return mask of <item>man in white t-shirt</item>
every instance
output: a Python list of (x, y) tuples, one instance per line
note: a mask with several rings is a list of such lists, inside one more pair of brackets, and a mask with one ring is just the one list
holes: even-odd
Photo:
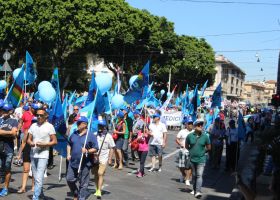
[(189, 186), (190, 186), (191, 169), (190, 162), (188, 162), (189, 152), (185, 147), (186, 138), (191, 131), (193, 131), (193, 121), (191, 117), (191, 116), (189, 117), (184, 119), (183, 122), (185, 129), (180, 130), (176, 138), (176, 142), (179, 146), (180, 147), (179, 156), (179, 161), (178, 166), (182, 175), (182, 177), (180, 180), (181, 182), (185, 181), (186, 185)]
[(95, 179), (96, 191), (94, 195), (100, 198), (102, 194), (101, 193), (102, 186), (103, 184), (104, 176), (106, 169), (110, 151), (112, 151), (115, 147), (115, 143), (111, 135), (107, 133), (107, 124), (105, 120), (99, 120), (98, 123), (98, 129), (97, 138), (99, 149), (97, 153), (99, 164), (94, 165), (92, 169), (92, 173), (95, 175)]
[(152, 157), (152, 166), (149, 171), (150, 172), (155, 171), (156, 157), (157, 155), (159, 160), (159, 165), (158, 172), (161, 172), (162, 164), (162, 154), (163, 148), (165, 148), (167, 140), (167, 130), (165, 125), (161, 122), (160, 121), (160, 115), (157, 113), (156, 112), (153, 116), (153, 122), (151, 123), (149, 127), (151, 138), (149, 144), (150, 157), (151, 155)]
[(29, 135), (27, 143), (31, 146), (31, 155), (30, 153), (31, 159), (32, 171), (34, 178), (35, 183), (33, 196), (32, 200), (38, 200), (41, 194), (43, 185), (44, 173), (47, 167), (49, 156), (49, 147), (56, 145), (57, 143), (56, 133), (53, 125), (47, 122), (48, 116), (47, 112), (41, 108), (37, 110), (36, 115), (37, 119), (37, 123), (33, 123), (28, 131)]

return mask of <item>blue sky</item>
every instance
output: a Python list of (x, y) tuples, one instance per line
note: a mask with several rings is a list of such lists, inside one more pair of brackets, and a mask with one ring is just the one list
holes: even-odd
[[(132, 6), (141, 9), (145, 9), (155, 15), (161, 16), (165, 16), (169, 21), (174, 22), (176, 33), (181, 35), (202, 36), (227, 33), (253, 32), (277, 30), (277, 31), (255, 34), (250, 34), (212, 37), (208, 36), (204, 37), (217, 53), (225, 56), (246, 72), (246, 80), (266, 80), (277, 79), (277, 74), (278, 58), (280, 47), (280, 6), (252, 5), (230, 4), (193, 3), (184, 1), (164, 0), (125, 0)], [(273, 3), (280, 4), (280, 0), (238, 0), (240, 1)], [(252, 50), (254, 51), (231, 52), (227, 52), (234, 50)], [(257, 62), (256, 54), (257, 51), (261, 62)], [(269, 51), (263, 49), (277, 49)]]

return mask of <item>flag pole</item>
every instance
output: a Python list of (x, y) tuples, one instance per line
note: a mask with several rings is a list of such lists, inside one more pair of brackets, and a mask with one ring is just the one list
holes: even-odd
[(59, 183), (61, 181), (62, 177), (61, 178), (62, 166), (62, 162), (63, 158), (61, 154), (60, 157), (60, 162), (59, 175)]
[[(98, 90), (98, 89), (97, 87), (96, 94), (94, 100), (94, 104), (91, 115), (90, 114), (90, 119), (88, 124), (86, 136), (85, 141), (83, 147), (84, 149), (85, 147), (87, 142), (88, 134), (89, 133), (92, 120), (95, 106), (96, 104), (96, 99), (98, 95), (97, 96)], [(78, 170), (78, 174), (80, 173), (82, 161), (83, 160), (83, 156), (84, 156), (82, 152), (81, 157)]]

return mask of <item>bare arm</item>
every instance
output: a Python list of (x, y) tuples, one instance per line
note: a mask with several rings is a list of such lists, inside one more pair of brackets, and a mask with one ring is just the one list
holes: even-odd
[(67, 160), (70, 160), (71, 158), (71, 149), (70, 145), (67, 145)]
[(206, 150), (209, 151), (211, 150), (211, 144), (207, 144), (206, 146)]
[(15, 127), (14, 127), (9, 131), (7, 131), (0, 129), (0, 136), (5, 137), (16, 137), (18, 129)]
[(27, 142), (31, 147), (34, 147), (35, 145), (33, 142), (33, 135), (29, 133), (29, 136)]
[(163, 133), (163, 147), (165, 147), (167, 143), (167, 133), (165, 133), (167, 132)]

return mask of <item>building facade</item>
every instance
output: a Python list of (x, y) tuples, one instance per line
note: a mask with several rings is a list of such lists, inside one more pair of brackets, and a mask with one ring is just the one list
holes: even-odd
[(222, 97), (228, 100), (240, 100), (242, 96), (244, 83), (245, 81), (245, 72), (240, 68), (225, 57), (223, 55), (219, 55), (215, 57), (216, 68), (216, 72), (214, 84), (210, 87), (206, 89), (205, 94), (207, 96), (212, 95), (215, 89), (218, 85), (220, 82), (222, 86)]

